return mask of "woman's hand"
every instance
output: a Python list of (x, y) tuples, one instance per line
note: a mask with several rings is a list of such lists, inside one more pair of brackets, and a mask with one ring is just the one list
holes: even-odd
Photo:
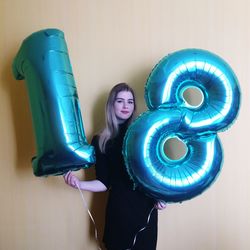
[(65, 183), (74, 188), (78, 188), (79, 187), (80, 189), (80, 180), (70, 171), (63, 176), (65, 181)]
[(155, 208), (159, 210), (162, 210), (166, 208), (167, 206), (166, 202), (162, 201), (157, 201), (156, 205), (155, 203)]

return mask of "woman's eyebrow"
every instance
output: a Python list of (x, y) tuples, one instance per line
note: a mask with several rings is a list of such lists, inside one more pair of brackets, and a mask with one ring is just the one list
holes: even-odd
[[(125, 98), (117, 97), (119, 98), (114, 99), (116, 100), (120, 100), (125, 101)], [(128, 99), (126, 100), (128, 101), (134, 101), (134, 99), (132, 98)]]

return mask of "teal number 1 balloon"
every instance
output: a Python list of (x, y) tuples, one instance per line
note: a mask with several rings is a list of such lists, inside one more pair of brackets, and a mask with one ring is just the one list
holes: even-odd
[(33, 124), (36, 140), (37, 154), (32, 160), (33, 171), (36, 176), (61, 175), (70, 170), (76, 170), (87, 167), (95, 162), (94, 148), (88, 144), (85, 136), (82, 119), (77, 91), (68, 53), (68, 51), (63, 32), (57, 29), (47, 29), (33, 33), (23, 41), (22, 45), (13, 62), (13, 74), (17, 80), (25, 79), (27, 89), (29, 97)]

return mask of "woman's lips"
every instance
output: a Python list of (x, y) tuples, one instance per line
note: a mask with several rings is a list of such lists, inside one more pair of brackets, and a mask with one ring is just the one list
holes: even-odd
[(121, 111), (121, 113), (126, 114), (130, 113), (128, 112), (130, 111)]

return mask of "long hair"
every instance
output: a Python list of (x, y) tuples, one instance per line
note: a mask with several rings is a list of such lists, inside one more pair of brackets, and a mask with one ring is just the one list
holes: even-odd
[(114, 111), (114, 104), (117, 96), (119, 92), (123, 91), (127, 91), (131, 92), (132, 95), (134, 100), (134, 110), (130, 118), (126, 121), (128, 125), (134, 120), (136, 108), (135, 95), (133, 90), (128, 84), (124, 83), (120, 83), (116, 85), (111, 89), (111, 90), (108, 97), (105, 110), (105, 121), (106, 125), (102, 132), (100, 133), (99, 138), (99, 147), (102, 153), (106, 153), (105, 152), (106, 143), (117, 135), (119, 131), (119, 124)]

